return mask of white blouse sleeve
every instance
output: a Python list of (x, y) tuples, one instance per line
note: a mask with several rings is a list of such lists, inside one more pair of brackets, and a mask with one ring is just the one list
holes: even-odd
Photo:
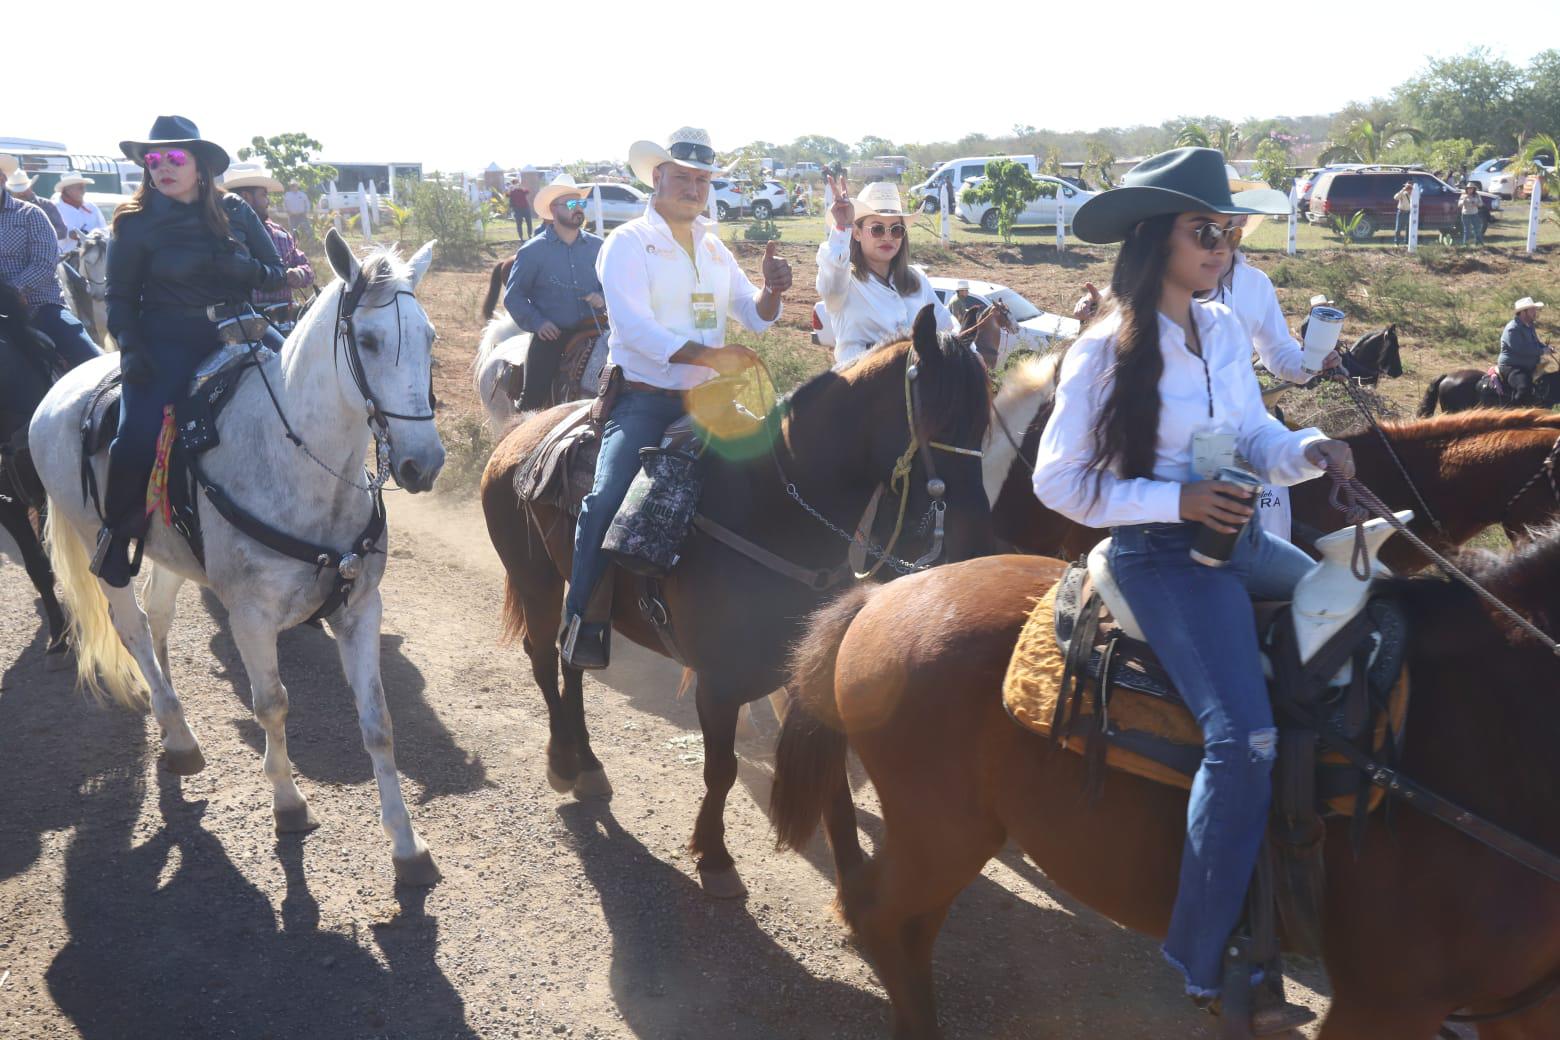
[(1052, 416), (1041, 438), (1033, 480), (1034, 491), (1043, 504), (1077, 523), (1096, 528), (1148, 523), (1179, 523), (1181, 484), (1146, 478), (1125, 478), (1090, 468), (1100, 414), (1108, 387), (1108, 371), (1114, 338), (1108, 335), (1086, 336), (1071, 347), (1062, 367)]
[(843, 310), (852, 276), (849, 261), (851, 230), (832, 228), (819, 247), (816, 259), (817, 271), (815, 287), (827, 310), (832, 313), (838, 313)]
[(1264, 272), (1249, 266), (1241, 273), (1254, 281), (1253, 296), (1261, 298), (1259, 317), (1253, 337), (1253, 342), (1262, 363), (1271, 373), (1291, 383), (1301, 384), (1309, 381), (1314, 374), (1305, 371), (1303, 363), (1303, 347), (1292, 336), (1270, 279)]
[(1227, 366), (1226, 370), (1235, 370), (1242, 384), (1239, 398), (1244, 406), (1240, 412), (1237, 439), (1239, 451), (1270, 485), (1291, 486), (1322, 475), (1324, 471), (1306, 458), (1304, 452), (1311, 443), (1328, 439), (1325, 434), (1314, 428), (1291, 430), (1267, 411), (1262, 402), (1260, 388), (1253, 369), (1247, 364)]

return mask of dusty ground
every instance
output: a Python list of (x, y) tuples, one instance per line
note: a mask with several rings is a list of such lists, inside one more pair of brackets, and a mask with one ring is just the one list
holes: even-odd
[[(382, 659), (406, 793), (446, 878), (428, 893), (395, 891), (367, 759), (329, 636), (308, 628), (283, 635), (282, 674), (292, 693), (291, 753), (322, 828), (305, 838), (275, 838), (246, 684), (217, 602), (186, 586), (172, 651), (174, 678), (206, 750), (208, 770), (182, 781), (159, 769), (152, 720), (91, 704), (42, 664), (43, 628), (21, 568), (0, 562), (0, 1038), (196, 1038), (620, 1037), (755, 1040), (886, 1036), (887, 1006), (881, 989), (831, 914), (832, 884), (821, 839), (805, 857), (774, 852), (764, 819), (774, 718), (761, 709), (727, 816), (730, 842), (751, 892), (745, 903), (713, 904), (700, 893), (684, 848), (702, 785), (694, 705), (676, 699), (677, 673), (662, 660), (619, 647), (619, 665), (586, 687), (596, 747), (618, 792), (609, 805), (556, 797), (544, 779), (545, 710), (518, 650), (497, 646), (500, 571), (470, 495), (416, 499), (394, 494)], [(1018, 854), (1009, 850), (958, 901), (936, 951), (943, 1019), (956, 1040), (1209, 1037), (1211, 1023), (1193, 1015), (1151, 941), (1120, 929), (1055, 890)], [(434, 271), (422, 294), (441, 332), (438, 392), (452, 415), (473, 410), (467, 368), (477, 343), (484, 271)], [(957, 245), (944, 265), (1004, 282), (1053, 310), (1068, 304), (1085, 278), (1104, 283), (1106, 255), (1078, 248), (1062, 263), (1020, 265), (1015, 251)], [(820, 368), (825, 356), (806, 344), (806, 303), (789, 307), (787, 351)], [(812, 282), (811, 247), (784, 245), (802, 286)], [(1318, 971), (1301, 965), (1302, 997), (1321, 1007), (1325, 987)], [(879, 830), (869, 789), (857, 796), (868, 840)], [(1310, 293), (1300, 286), (1281, 290), (1292, 310)], [(757, 248), (738, 251), (756, 269)]]

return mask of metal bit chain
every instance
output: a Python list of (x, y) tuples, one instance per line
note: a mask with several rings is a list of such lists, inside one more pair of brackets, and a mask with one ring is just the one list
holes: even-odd
[(339, 481), (349, 486), (372, 494), (382, 489), (390, 477), (390, 451), (388, 439), (379, 433), (374, 432), (376, 472), (370, 475), (365, 465), (363, 472), (366, 483), (361, 484), (338, 473), (330, 466), (315, 455), (309, 448), (305, 442), (299, 441), (298, 445), (306, 456), (323, 470)]
[[(890, 567), (903, 576), (930, 569), (929, 567), (915, 564), (887, 554), (885, 550), (867, 535), (860, 543), (867, 553), (877, 559), (881, 559)], [(856, 537), (839, 527), (805, 501), (801, 496), (794, 483), (787, 482), (785, 486), (786, 493), (802, 508), (816, 520), (836, 535), (849, 543), (858, 544)], [(925, 521), (921, 529), (925, 530)]]

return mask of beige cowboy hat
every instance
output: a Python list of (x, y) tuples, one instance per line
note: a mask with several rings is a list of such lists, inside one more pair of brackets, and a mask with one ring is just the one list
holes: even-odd
[(19, 194), (30, 190), (37, 178), (28, 176), (25, 172), (18, 168), (8, 171), (4, 185), (5, 190), (13, 194)]
[[(1289, 208), (1288, 196), (1269, 187), (1265, 182), (1252, 180), (1232, 179), (1230, 183), (1230, 190), (1242, 204), (1252, 208), (1266, 209)], [(1243, 238), (1252, 235), (1268, 216), (1264, 213), (1257, 213), (1244, 218), (1243, 229)]]
[(532, 203), (533, 212), (543, 221), (552, 219), (550, 207), (554, 201), (570, 196), (584, 197), (587, 193), (587, 189), (580, 186), (570, 174), (566, 173), (560, 175), (551, 182), (537, 191)]
[(1528, 309), (1543, 309), (1547, 304), (1535, 300), (1531, 297), (1524, 297), (1513, 303), (1513, 312), (1519, 312)]
[(72, 173), (64, 175), (57, 181), (55, 190), (60, 193), (71, 187), (93, 185), (95, 181), (79, 174)]
[(231, 191), (241, 188), (265, 188), (268, 192), (281, 193), (285, 190), (281, 182), (274, 177), (269, 169), (258, 163), (233, 163), (219, 180), (220, 185), (226, 190)]
[(665, 147), (652, 141), (642, 140), (632, 143), (629, 152), (629, 165), (635, 177), (644, 184), (653, 185), (653, 173), (658, 167), (669, 162), (691, 169), (716, 172), (716, 155), (707, 132), (700, 128), (682, 127), (672, 133)]
[(853, 213), (853, 223), (869, 216), (894, 217), (902, 218), (907, 225), (915, 216), (913, 212), (905, 209), (897, 189), (893, 184), (886, 181), (877, 181), (864, 186), (852, 197)]
[(19, 168), (19, 163), (16, 157), (12, 155), (0, 153), (0, 175), (8, 177)]

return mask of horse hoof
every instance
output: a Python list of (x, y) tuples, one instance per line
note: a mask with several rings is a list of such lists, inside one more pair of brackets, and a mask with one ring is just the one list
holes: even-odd
[(186, 751), (178, 751), (171, 749), (164, 749), (162, 756), (162, 764), (171, 773), (181, 776), (190, 776), (201, 772), (205, 767), (205, 760), (198, 745)]
[(278, 835), (304, 833), (314, 830), (320, 825), (313, 816), (309, 806), (305, 804), (294, 808), (274, 810), (275, 822), (275, 830)]
[(558, 773), (549, 765), (546, 771), (548, 782), (556, 793), (567, 793), (574, 789), (576, 781), (564, 777)]
[(44, 666), (46, 672), (58, 672), (71, 669), (75, 666), (70, 653), (69, 644), (63, 640), (45, 649)]
[(603, 768), (583, 771), (573, 786), (574, 795), (579, 799), (611, 800), (613, 789)]
[(393, 858), (397, 886), (424, 887), (432, 886), (440, 880), (441, 876), (429, 851), (425, 850), (409, 858)]
[(748, 892), (735, 867), (722, 870), (700, 871), (700, 881), (706, 895), (712, 898), (726, 900), (746, 898)]

